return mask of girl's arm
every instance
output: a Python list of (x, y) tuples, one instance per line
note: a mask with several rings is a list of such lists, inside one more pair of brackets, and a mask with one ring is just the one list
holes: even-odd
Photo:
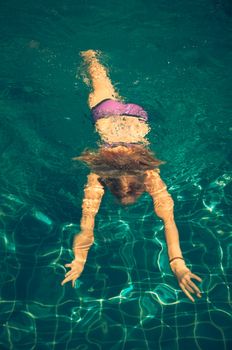
[[(167, 187), (160, 177), (157, 171), (147, 171), (146, 186), (147, 192), (152, 196), (154, 205), (154, 210), (158, 217), (162, 219), (164, 223), (165, 232), (165, 236), (167, 244), (169, 260), (175, 257), (183, 257), (179, 241), (179, 235), (178, 230), (175, 223), (174, 216), (174, 204), (173, 200), (171, 196), (167, 191)], [(175, 269), (175, 265), (180, 263), (183, 265), (185, 261), (181, 260), (174, 262), (170, 265), (173, 271)]]
[(191, 273), (190, 269), (187, 267), (183, 258), (182, 252), (180, 247), (178, 230), (174, 218), (174, 204), (173, 200), (171, 196), (168, 192), (165, 184), (160, 177), (158, 172), (154, 170), (150, 170), (146, 172), (146, 179), (145, 184), (147, 192), (152, 196), (153, 200), (155, 213), (163, 220), (164, 224), (165, 233), (165, 237), (167, 245), (169, 260), (178, 257), (178, 259), (173, 260), (170, 264), (171, 269), (178, 279), (180, 285), (182, 289), (189, 298), (193, 301), (195, 300), (192, 297), (189, 292), (195, 293), (200, 297), (200, 292), (196, 285), (190, 280), (190, 277), (195, 277), (198, 281), (202, 281), (199, 277)]
[(103, 187), (98, 180), (98, 176), (92, 173), (88, 176), (88, 180), (84, 190), (84, 196), (82, 204), (82, 216), (80, 225), (81, 229), (81, 232), (75, 235), (73, 242), (73, 252), (75, 257), (71, 264), (67, 264), (64, 266), (72, 268), (69, 272), (67, 272), (65, 276), (66, 278), (62, 281), (62, 285), (67, 282), (72, 280), (72, 284), (74, 287), (74, 282), (80, 275), (83, 270), (85, 263), (87, 259), (87, 255), (90, 248), (94, 242), (94, 227), (95, 217), (99, 209), (102, 197), (104, 193)]
[(91, 173), (92, 174), (88, 175), (88, 180), (84, 190), (84, 197), (82, 203), (82, 216), (80, 225), (81, 229), (81, 231), (88, 232), (90, 232), (93, 236), (95, 217), (99, 209), (102, 197), (104, 193), (104, 189), (98, 179), (98, 175)]

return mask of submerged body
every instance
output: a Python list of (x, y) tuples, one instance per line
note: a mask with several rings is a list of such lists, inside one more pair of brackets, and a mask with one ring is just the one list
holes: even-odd
[(149, 131), (149, 127), (146, 123), (142, 123), (134, 117), (126, 116), (127, 115), (117, 116), (113, 115), (103, 119), (98, 120), (95, 125), (97, 131), (101, 136), (102, 141), (108, 144), (112, 144), (119, 143), (123, 144), (134, 143), (138, 143), (147, 144), (148, 142), (145, 137)]
[(89, 249), (94, 242), (94, 221), (106, 188), (114, 194), (123, 205), (133, 204), (142, 193), (146, 192), (150, 194), (153, 200), (155, 214), (163, 220), (170, 264), (171, 269), (178, 280), (180, 287), (190, 300), (194, 301), (191, 292), (201, 298), (200, 289), (192, 282), (191, 277), (201, 281), (200, 277), (192, 273), (185, 263), (180, 246), (178, 230), (175, 223), (173, 210), (174, 204), (165, 184), (160, 177), (158, 167), (161, 163), (147, 147), (149, 143), (145, 136), (149, 133), (148, 117), (147, 113), (141, 106), (131, 103), (124, 103), (116, 91), (107, 75), (107, 71), (99, 62), (95, 51), (89, 50), (82, 53), (92, 81), (93, 91), (89, 96), (89, 104), (95, 124), (96, 130), (99, 134), (103, 143), (97, 152), (88, 151), (76, 158), (85, 162), (91, 169), (84, 191), (84, 196), (82, 206), (81, 232), (74, 237), (73, 250), (75, 258), (71, 264), (65, 264), (71, 269), (66, 274), (62, 284), (72, 280), (72, 286), (83, 271)]

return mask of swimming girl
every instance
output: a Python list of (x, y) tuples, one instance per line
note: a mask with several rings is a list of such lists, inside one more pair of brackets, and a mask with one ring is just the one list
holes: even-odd
[(99, 52), (89, 50), (81, 53), (87, 68), (92, 84), (93, 90), (90, 94), (88, 101), (95, 124), (96, 130), (101, 136), (102, 144), (97, 151), (85, 151), (78, 157), (73, 159), (84, 161), (91, 170), (84, 191), (84, 196), (82, 204), (82, 216), (80, 226), (80, 233), (75, 235), (73, 242), (73, 252), (75, 257), (73, 261), (65, 266), (70, 268), (61, 284), (72, 281), (72, 286), (83, 271), (89, 249), (94, 242), (94, 221), (105, 191), (108, 188), (123, 206), (132, 204), (145, 192), (149, 193), (153, 200), (155, 214), (163, 220), (170, 266), (182, 290), (190, 300), (194, 303), (193, 293), (201, 298), (201, 292), (192, 279), (202, 282), (201, 278), (191, 272), (185, 263), (180, 246), (178, 230), (175, 223), (173, 209), (173, 200), (159, 174), (159, 166), (162, 162), (149, 150), (146, 136), (149, 131), (147, 112), (139, 105), (132, 103), (124, 103), (110, 81), (106, 68), (99, 61)]

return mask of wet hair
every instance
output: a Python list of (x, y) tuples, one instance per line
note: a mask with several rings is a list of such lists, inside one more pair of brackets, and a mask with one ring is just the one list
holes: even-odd
[[(145, 190), (144, 183), (144, 179), (145, 175), (144, 174), (137, 176), (139, 175), (124, 175), (120, 177), (109, 178), (109, 177), (100, 179), (100, 182), (109, 189), (112, 194), (116, 197), (119, 202), (120, 203), (124, 205), (133, 204), (138, 198)], [(125, 183), (126, 181), (126, 185), (125, 187)]]
[(156, 158), (153, 152), (141, 145), (134, 145), (130, 147), (119, 146), (116, 152), (114, 148), (102, 147), (96, 151), (86, 150), (78, 157), (72, 159), (81, 161), (88, 165), (92, 171), (99, 175), (101, 184), (108, 188), (114, 196), (118, 199), (121, 204), (133, 204), (141, 194), (145, 191), (144, 182), (146, 170), (158, 169), (159, 165), (163, 164), (164, 162)]

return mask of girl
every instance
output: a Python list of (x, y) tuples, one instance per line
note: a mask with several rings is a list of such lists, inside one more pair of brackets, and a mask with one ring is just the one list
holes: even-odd
[(113, 87), (106, 70), (99, 62), (97, 51), (89, 50), (81, 53), (87, 68), (92, 84), (93, 90), (90, 94), (88, 102), (95, 122), (95, 126), (103, 142), (98, 151), (84, 151), (81, 156), (73, 159), (81, 160), (86, 163), (91, 169), (84, 191), (84, 196), (82, 205), (81, 232), (74, 237), (73, 245), (74, 261), (64, 266), (70, 268), (61, 284), (63, 285), (70, 280), (74, 286), (76, 280), (83, 271), (89, 249), (94, 242), (94, 220), (99, 208), (103, 194), (107, 188), (113, 193), (122, 205), (133, 204), (143, 192), (147, 192), (151, 195), (154, 205), (154, 210), (157, 216), (163, 220), (169, 259), (171, 269), (176, 277), (181, 288), (189, 299), (194, 303), (194, 299), (191, 293), (201, 297), (201, 292), (192, 280), (193, 278), (201, 282), (201, 278), (191, 272), (185, 263), (180, 247), (178, 230), (175, 223), (173, 211), (174, 204), (165, 184), (160, 177), (158, 167), (161, 163), (148, 148), (148, 143), (146, 136), (149, 131), (147, 112), (141, 106), (131, 103), (125, 103)]

